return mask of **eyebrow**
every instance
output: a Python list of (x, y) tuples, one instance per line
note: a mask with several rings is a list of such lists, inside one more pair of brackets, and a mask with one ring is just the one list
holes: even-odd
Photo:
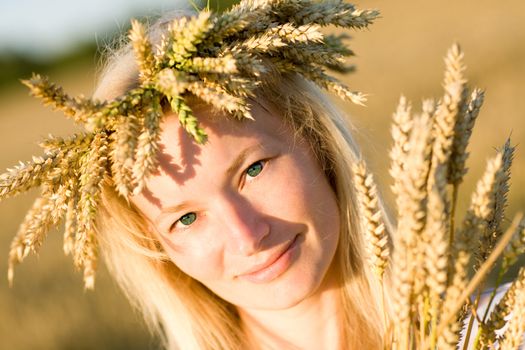
[(261, 149), (263, 148), (262, 144), (258, 143), (257, 144), (250, 146), (246, 148), (237, 155), (237, 156), (231, 164), (226, 171), (226, 172), (227, 177), (232, 177), (238, 170), (245, 161), (248, 155), (254, 151), (256, 149)]
[[(229, 167), (226, 169), (225, 173), (228, 178), (233, 177), (245, 161), (249, 154), (258, 149), (262, 149), (263, 145), (259, 143), (248, 147), (247, 147), (240, 152), (235, 158)], [(154, 221), (157, 226), (161, 218), (168, 214), (176, 212), (182, 211), (190, 205), (186, 202), (183, 202), (163, 209)]]

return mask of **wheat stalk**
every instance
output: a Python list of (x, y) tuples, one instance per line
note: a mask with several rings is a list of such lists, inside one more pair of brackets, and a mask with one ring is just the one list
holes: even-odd
[[(398, 223), (394, 238), (394, 250), (392, 260), (394, 313), (386, 348), (399, 349), (458, 349), (463, 323), (470, 312), (471, 316), (464, 333), (464, 349), (473, 342), (475, 349), (484, 349), (500, 342), (500, 348), (516, 348), (525, 330), (522, 316), (525, 312), (523, 304), (523, 270), (491, 316), (488, 311), (478, 316), (476, 309), (488, 274), (493, 268), (498, 258), (503, 255), (497, 284), (525, 250), (524, 221), (519, 214), (505, 232), (503, 225), (514, 148), (508, 140), (492, 159), (488, 161), (486, 171), (478, 182), (462, 224), (456, 229), (454, 220), (459, 187), (466, 172), (467, 146), (484, 97), (483, 91), (475, 89), (470, 94), (464, 76), (463, 54), (455, 44), (449, 51), (445, 60), (444, 96), (437, 104), (430, 100), (424, 101), (422, 114), (413, 113), (410, 104), (402, 97), (393, 118), (392, 134), (394, 142), (390, 152), (391, 162), (390, 174), (395, 178), (392, 189), (396, 197)], [(495, 332), (499, 331), (508, 319), (508, 328), (504, 336), (498, 338)], [(472, 333), (474, 320), (481, 322), (477, 334)], [(489, 308), (494, 300), (495, 291), (489, 301)], [(475, 299), (470, 303), (469, 298), (474, 292)], [(470, 271), (476, 272), (473, 277), (469, 278)]]
[(359, 204), (360, 216), (364, 220), (366, 248), (367, 247), (369, 263), (379, 280), (382, 280), (386, 268), (388, 263), (389, 252), (388, 241), (389, 240), (383, 220), (383, 214), (379, 206), (379, 200), (376, 187), (372, 175), (368, 172), (364, 161), (359, 161), (353, 167), (354, 181), (356, 186), (357, 196), (357, 200)]
[(525, 308), (525, 275), (523, 267), (518, 279), (511, 286), (512, 293), (510, 289), (504, 299), (505, 304), (508, 308), (507, 315), (511, 313), (513, 314), (508, 322), (508, 327), (500, 341), (500, 350), (512, 350), (517, 349), (523, 342), (523, 335), (525, 332), (525, 314), (523, 311)]

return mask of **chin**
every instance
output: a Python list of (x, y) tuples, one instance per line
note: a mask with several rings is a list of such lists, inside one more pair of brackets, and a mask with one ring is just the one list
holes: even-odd
[[(259, 285), (251, 286), (252, 293), (246, 293), (252, 297), (240, 303), (232, 303), (241, 308), (265, 310), (283, 310), (293, 308), (309, 298), (322, 292), (328, 288), (328, 283), (326, 283), (328, 275), (332, 269), (326, 268), (326, 271), (310, 271), (299, 265), (293, 267), (277, 279), (266, 285)], [(310, 264), (306, 265), (311, 268)]]

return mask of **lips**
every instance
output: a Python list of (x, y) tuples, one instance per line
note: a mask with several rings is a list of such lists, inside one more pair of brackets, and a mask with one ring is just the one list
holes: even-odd
[(284, 244), (283, 247), (277, 250), (269, 256), (261, 263), (255, 265), (248, 270), (236, 276), (236, 277), (255, 283), (264, 283), (269, 282), (276, 278), (286, 271), (292, 262), (292, 254), (296, 251), (298, 234), (290, 241)]

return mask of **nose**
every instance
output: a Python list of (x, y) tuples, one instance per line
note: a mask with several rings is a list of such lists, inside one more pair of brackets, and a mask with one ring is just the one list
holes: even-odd
[(223, 224), (226, 242), (226, 249), (233, 254), (240, 255), (249, 256), (259, 251), (261, 244), (264, 239), (270, 232), (270, 224), (263, 214), (251, 205), (249, 201), (242, 197), (237, 195), (231, 195), (218, 203), (220, 210), (220, 219)]

